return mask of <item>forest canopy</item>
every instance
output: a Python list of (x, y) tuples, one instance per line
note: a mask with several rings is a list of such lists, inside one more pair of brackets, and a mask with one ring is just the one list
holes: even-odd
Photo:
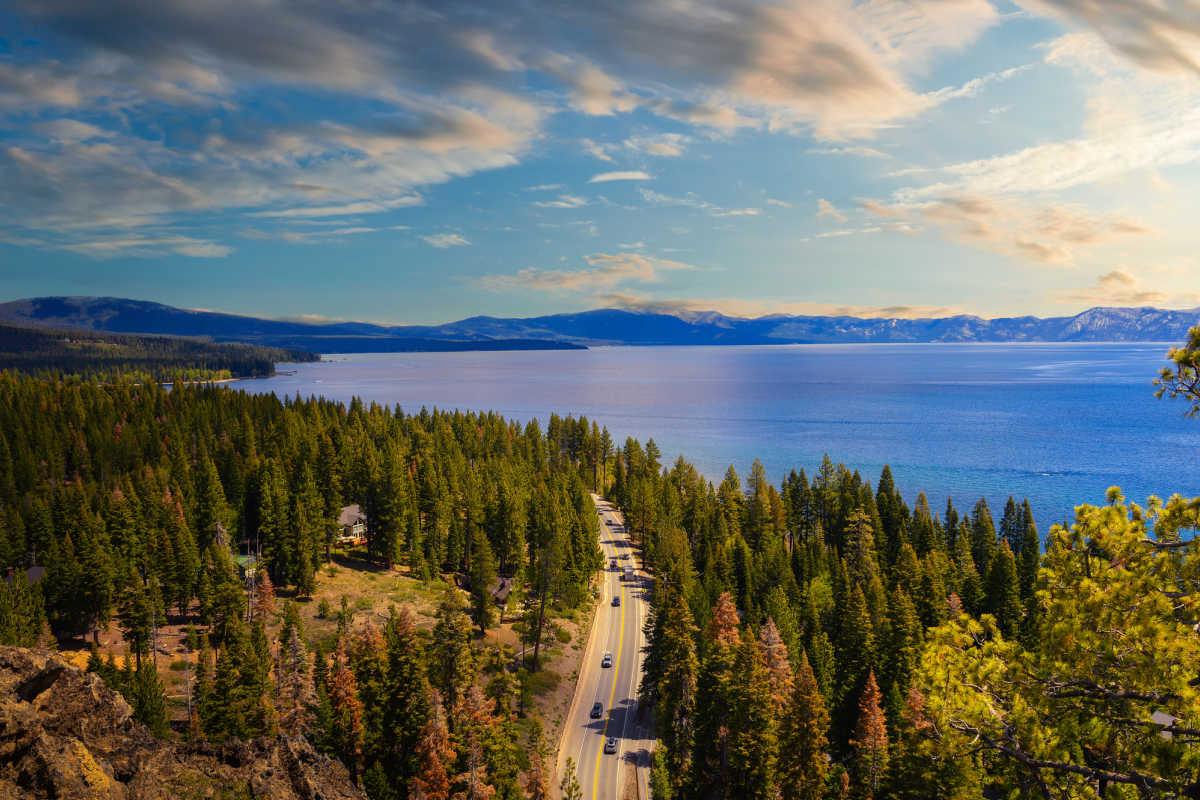
[(235, 343), (216, 343), (177, 337), (52, 330), (0, 324), (0, 370), (9, 369), (37, 375), (65, 375), (109, 381), (122, 376), (125, 380), (166, 382), (270, 376), (275, 373), (275, 363), (315, 361), (320, 357), (310, 352)]
[[(161, 685), (141, 661), (156, 621), (174, 615), (194, 626), (197, 699), (187, 735), (208, 741), (299, 732), (344, 761), (372, 798), (550, 797), (549, 747), (520, 687), (536, 672), (550, 609), (587, 609), (600, 556), (591, 490), (615, 500), (653, 578), (640, 699), (652, 713), (657, 738), (651, 777), (654, 798), (823, 800), (1025, 798), (1096, 800), (1200, 797), (1200, 548), (1195, 537), (1200, 501), (1177, 496), (1133, 505), (1114, 486), (1102, 504), (1078, 506), (1073, 521), (1040, 534), (1026, 500), (931, 508), (924, 494), (903, 498), (887, 466), (874, 482), (826, 456), (811, 475), (799, 468), (773, 484), (757, 460), (744, 478), (732, 466), (716, 485), (681, 457), (666, 465), (654, 440), (617, 442), (593, 421), (570, 417), (520, 424), (494, 414), (403, 409), (243, 393), (219, 386), (47, 380), (0, 373), (0, 564), (14, 568), (11, 582), (0, 585), (0, 641), (30, 644), (42, 638), (42, 620), (59, 637), (81, 636), (109, 623), (119, 626), (138, 663), (121, 666), (95, 658), (92, 667), (129, 696), (139, 718), (164, 733)], [(341, 506), (357, 502), (366, 516), (368, 558), (418, 577), (450, 576), (431, 631), (419, 629), (409, 608), (395, 609), (379, 627), (349, 625), (345, 608), (332, 641), (307, 635), (292, 603), (275, 606), (269, 586), (301, 599), (313, 593)], [(476, 633), (495, 626), (498, 607), (490, 587), (510, 579), (523, 637), (517, 664), (485, 651)], [(1163, 380), (1169, 392), (1194, 400), (1195, 338)], [(260, 557), (258, 582), (245, 583), (231, 557), (253, 546)], [(21, 570), (36, 563), (46, 574), (31, 584)]]

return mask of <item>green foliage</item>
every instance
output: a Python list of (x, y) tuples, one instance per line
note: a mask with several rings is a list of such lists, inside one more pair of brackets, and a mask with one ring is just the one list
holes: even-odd
[(1188, 339), (1183, 347), (1171, 349), (1167, 355), (1168, 360), (1173, 363), (1171, 367), (1162, 369), (1160, 376), (1155, 382), (1157, 397), (1182, 398), (1189, 404), (1184, 416), (1195, 417), (1200, 414), (1200, 327), (1194, 327), (1189, 330)]
[(169, 733), (168, 717), (163, 686), (157, 671), (148, 659), (126, 681), (121, 689), (134, 709), (134, 718), (146, 726), (158, 737), (163, 738)]
[(275, 362), (318, 361), (319, 356), (306, 352), (235, 343), (214, 344), (187, 338), (163, 336), (137, 336), (86, 331), (63, 331), (0, 325), (0, 368), (38, 374), (54, 373), (103, 380), (154, 381), (158, 382), (219, 380), (234, 377), (256, 377), (274, 374)]
[(814, 675), (805, 653), (801, 651), (797, 665), (792, 694), (780, 720), (779, 749), (779, 779), (782, 795), (789, 800), (820, 800), (824, 795), (828, 771), (827, 752), (829, 718)]
[(1198, 757), (1182, 727), (1200, 715), (1200, 692), (1195, 679), (1200, 647), (1194, 628), (1200, 560), (1195, 544), (1175, 538), (1170, 511), (1164, 512), (1158, 538), (1149, 535), (1147, 514), (1114, 494), (1105, 507), (1080, 506), (1071, 528), (1054, 527), (1038, 581), (1037, 597), (1044, 621), (1037, 640), (1028, 648), (1006, 637), (990, 614), (977, 621), (964, 615), (933, 631), (918, 678), (929, 719), (936, 721), (939, 745), (947, 753), (962, 753), (981, 744), (987, 748), (992, 781), (1053, 796), (1092, 797), (1126, 796), (1122, 787), (1153, 797), (1195, 792)]
[(0, 644), (27, 647), (35, 647), (41, 639), (46, 620), (41, 590), (38, 585), (29, 586), (24, 570), (17, 570), (6, 580), (0, 577)]
[(227, 627), (216, 661), (211, 690), (199, 698), (199, 712), (204, 732), (211, 741), (229, 738), (245, 739), (272, 734), (277, 726), (267, 677), (269, 668), (256, 641), (261, 636), (257, 630), (252, 635), (239, 621), (233, 620)]
[(560, 783), (563, 800), (582, 800), (583, 793), (579, 783), (576, 771), (576, 765), (573, 758), (568, 757), (564, 768), (564, 773)]

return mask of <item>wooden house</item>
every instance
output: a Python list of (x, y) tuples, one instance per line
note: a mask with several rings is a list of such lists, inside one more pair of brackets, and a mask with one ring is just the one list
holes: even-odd
[(336, 544), (340, 546), (361, 546), (367, 544), (367, 519), (358, 504), (342, 507), (338, 521), (338, 531), (336, 537)]

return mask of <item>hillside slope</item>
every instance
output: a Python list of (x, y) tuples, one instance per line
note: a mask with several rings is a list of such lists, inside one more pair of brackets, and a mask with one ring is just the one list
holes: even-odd
[(170, 798), (277, 798), (281, 800), (362, 800), (366, 796), (353, 784), (343, 764), (315, 752), (303, 738), (266, 740), (209, 748), (164, 742), (154, 738), (145, 727), (131, 720), (132, 710), (121, 696), (111, 690), (98, 676), (82, 672), (51, 653), (15, 647), (0, 647), (0, 798), (71, 798), (77, 800), (166, 800)]
[(35, 373), (48, 372), (111, 379), (117, 375), (168, 382), (175, 380), (202, 380), (241, 377), (260, 377), (275, 374), (275, 363), (317, 360), (317, 355), (304, 351), (237, 343), (212, 343), (190, 338), (156, 335), (130, 335), (93, 331), (68, 331), (34, 327), (0, 324), (0, 368)]

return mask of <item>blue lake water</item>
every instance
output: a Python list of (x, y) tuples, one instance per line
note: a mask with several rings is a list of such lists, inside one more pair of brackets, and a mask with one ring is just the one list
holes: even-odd
[(825, 451), (874, 483), (887, 462), (910, 507), (921, 490), (940, 514), (949, 494), (962, 513), (985, 495), (997, 518), (1008, 495), (1028, 496), (1041, 531), (1071, 515), (1075, 504), (1103, 502), (1107, 486), (1120, 485), (1128, 498), (1142, 503), (1148, 495), (1199, 494), (1200, 420), (1183, 419), (1183, 401), (1156, 400), (1151, 382), (1165, 363), (1166, 344), (1124, 344), (880, 345), (600, 348), (583, 351), (334, 355), (319, 363), (283, 366), (294, 374), (236, 383), (248, 391), (322, 396), (347, 402), (352, 396), (417, 412), (421, 407), (490, 409), (523, 421), (536, 417), (544, 423), (550, 413), (584, 415), (607, 426), (618, 444), (627, 436), (655, 439), (668, 463), (680, 453), (716, 482), (732, 463), (743, 477), (756, 456), (776, 483), (792, 468), (805, 467), (811, 476)]

